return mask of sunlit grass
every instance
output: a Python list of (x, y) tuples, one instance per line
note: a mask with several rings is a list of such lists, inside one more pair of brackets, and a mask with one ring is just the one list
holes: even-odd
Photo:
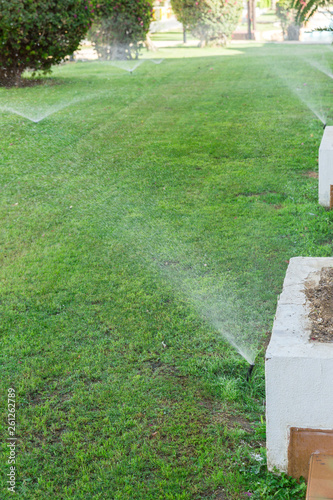
[[(269, 479), (250, 454), (263, 447), (264, 428), (261, 419), (264, 413), (263, 344), (267, 341), (289, 257), (300, 255), (332, 255), (332, 215), (317, 204), (317, 155), (322, 133), (321, 123), (278, 74), (292, 67), (292, 80), (304, 84), (308, 58), (331, 55), (328, 48), (238, 44), (227, 49), (162, 49), (152, 57), (165, 59), (159, 66), (145, 60), (132, 74), (102, 62), (69, 64), (56, 68), (47, 86), (0, 90), (0, 106), (16, 108), (35, 118), (41, 110), (51, 112), (37, 124), (4, 108), (0, 114), (1, 220), (2, 395), (11, 386), (16, 387), (18, 402), (18, 493), (20, 498), (121, 499), (213, 499), (225, 489), (227, 499), (241, 499)], [(241, 335), (251, 325), (247, 340), (258, 354), (252, 382), (246, 383), (248, 364), (224, 338), (224, 327), (232, 335)], [(332, 102), (326, 75), (318, 71), (316, 83), (328, 107)], [(212, 300), (223, 319), (223, 328), (210, 318)], [(281, 498), (292, 498), (293, 486), (285, 484)], [(3, 435), (6, 435), (6, 401), (3, 395)], [(5, 446), (2, 473), (7, 474)], [(66, 107), (55, 109), (56, 104), (69, 103)], [(10, 498), (4, 487), (2, 497)], [(318, 96), (309, 96), (316, 105)]]

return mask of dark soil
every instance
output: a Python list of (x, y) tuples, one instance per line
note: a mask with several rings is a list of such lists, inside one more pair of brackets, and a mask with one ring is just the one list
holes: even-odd
[(15, 88), (13, 87), (20, 88), (28, 87), (43, 86), (43, 85), (48, 86), (59, 85), (63, 83), (61, 79), (53, 78), (48, 78), (38, 77), (34, 78), (30, 77), (26, 78), (22, 77), (17, 83), (18, 84), (12, 83), (8, 83), (0, 82), (0, 87), (7, 88)]
[(314, 171), (306, 171), (308, 172), (304, 172), (302, 175), (306, 177), (313, 178), (318, 178), (318, 172)]
[(333, 268), (323, 268), (321, 272), (319, 284), (317, 286), (305, 285), (305, 293), (309, 303), (310, 307), (311, 331), (310, 340), (321, 342), (333, 342)]

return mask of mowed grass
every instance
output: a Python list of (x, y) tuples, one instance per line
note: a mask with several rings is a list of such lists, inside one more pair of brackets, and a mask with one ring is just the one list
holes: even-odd
[[(0, 116), (1, 212), (1, 352), (2, 436), (7, 437), (7, 388), (14, 387), (17, 394), (17, 497), (24, 499), (220, 499), (265, 498), (304, 498), (296, 483), (267, 474), (257, 455), (264, 455), (264, 347), (269, 335), (288, 260), (295, 255), (328, 256), (332, 254), (332, 215), (317, 204), (317, 160), (323, 125), (278, 75), (289, 66), (294, 89), (315, 78), (316, 88), (306, 94), (316, 106), (323, 100), (325, 109), (332, 104), (331, 79), (306, 63), (307, 58), (329, 62), (330, 48), (265, 45), (234, 45), (228, 49), (166, 49), (147, 56), (165, 59), (159, 66), (147, 60), (131, 74), (104, 62), (69, 64), (55, 69), (45, 85), (18, 89), (0, 89), (0, 103), (27, 115), (77, 100), (37, 123), (4, 110)], [(253, 379), (246, 382), (248, 364), (204, 315), (203, 294), (196, 300), (195, 290), (203, 286), (208, 299), (210, 285), (220, 282), (229, 301), (218, 303), (231, 336), (252, 318), (255, 329), (249, 343), (258, 354)], [(8, 450), (3, 439), (1, 469), (4, 480), (1, 498), (12, 498), (6, 487)], [(238, 307), (227, 310), (233, 299)]]

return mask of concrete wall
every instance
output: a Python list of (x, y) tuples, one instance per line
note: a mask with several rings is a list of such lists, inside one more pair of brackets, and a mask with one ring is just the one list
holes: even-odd
[(327, 126), (324, 131), (323, 137), (320, 145), (319, 152), (319, 204), (327, 208), (331, 207), (330, 206), (330, 185), (333, 185), (333, 126)]
[(314, 342), (309, 342), (310, 326), (308, 315), (308, 308), (304, 291), (304, 282), (309, 279), (316, 285), (319, 281), (321, 267), (333, 267), (333, 258), (306, 258), (298, 257), (290, 260), (284, 283), (283, 290), (279, 300), (271, 338), (266, 354), (266, 407), (267, 429), (267, 447), (268, 467), (271, 471), (275, 467), (281, 471), (288, 472), (288, 452), (290, 428), (295, 427), (314, 429), (333, 429), (333, 344)]

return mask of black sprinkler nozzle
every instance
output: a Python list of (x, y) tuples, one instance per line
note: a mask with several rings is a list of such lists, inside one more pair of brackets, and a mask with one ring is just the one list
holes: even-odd
[(251, 364), (248, 370), (246, 378), (246, 379), (248, 383), (250, 379), (255, 365), (253, 364)]
[(326, 122), (323, 126), (323, 129), (325, 129), (327, 125)]

